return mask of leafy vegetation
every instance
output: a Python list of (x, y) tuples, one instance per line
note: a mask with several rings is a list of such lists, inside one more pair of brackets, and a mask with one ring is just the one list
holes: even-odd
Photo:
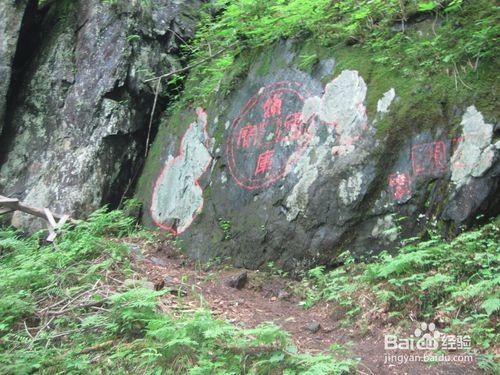
[(44, 243), (42, 233), (25, 238), (11, 228), (0, 229), (0, 291), (0, 373), (23, 374), (34, 372), (49, 373), (117, 373), (173, 374), (188, 373), (192, 374), (267, 373), (274, 371), (290, 374), (338, 374), (347, 372), (354, 366), (355, 361), (337, 360), (331, 356), (299, 354), (291, 342), (288, 334), (272, 324), (266, 324), (253, 329), (241, 329), (228, 322), (214, 319), (208, 310), (177, 314), (159, 309), (164, 291), (156, 291), (134, 274), (129, 261), (129, 248), (126, 242), (138, 237), (154, 243), (155, 236), (138, 228), (122, 211), (108, 212), (104, 208), (94, 213), (89, 220), (65, 229), (54, 246)]
[(231, 222), (228, 220), (224, 220), (223, 218), (219, 218), (219, 226), (222, 231), (223, 231), (224, 235), (223, 239), (226, 240), (232, 239), (231, 238)]
[[(173, 312), (162, 302), (165, 291), (156, 291), (134, 273), (130, 261), (130, 241), (139, 238), (153, 245), (158, 239), (156, 234), (142, 230), (121, 211), (108, 212), (103, 209), (94, 213), (89, 220), (72, 227), (66, 227), (55, 246), (44, 243), (42, 232), (26, 238), (8, 227), (0, 230), (0, 271), (3, 276), (0, 280), (0, 373), (22, 374), (37, 371), (44, 373), (96, 373), (121, 369), (122, 373), (221, 373), (236, 373), (339, 374), (348, 372), (354, 368), (356, 361), (346, 360), (344, 354), (314, 355), (300, 354), (291, 342), (289, 334), (272, 324), (265, 324), (252, 329), (245, 329), (215, 318), (205, 309), (189, 312)], [(404, 325), (410, 316), (418, 320), (437, 323), (440, 329), (470, 335), (475, 349), (482, 351), (480, 366), (489, 371), (497, 371), (491, 350), (498, 338), (495, 328), (499, 310), (500, 262), (499, 242), (500, 230), (497, 224), (491, 223), (479, 229), (464, 233), (451, 242), (442, 241), (435, 235), (423, 242), (410, 241), (395, 254), (382, 253), (369, 263), (358, 263), (346, 252), (340, 257), (344, 265), (328, 272), (321, 266), (306, 272), (297, 291), (303, 296), (306, 309), (321, 300), (335, 301), (342, 310), (344, 325), (363, 331), (362, 323), (372, 319), (395, 319)], [(281, 277), (287, 277), (274, 264), (269, 263), (270, 272)]]
[[(349, 325), (357, 324), (348, 318), (359, 315), (363, 309), (367, 313), (408, 322), (411, 317), (420, 321), (435, 322), (443, 329), (471, 336), (474, 348), (490, 352), (499, 338), (496, 327), (500, 305), (500, 229), (497, 224), (492, 223), (472, 231), (463, 233), (451, 242), (446, 242), (434, 235), (427, 241), (414, 241), (401, 248), (396, 254), (382, 253), (369, 263), (356, 263), (347, 252), (342, 255), (344, 265), (326, 273), (324, 266), (320, 266), (308, 271), (299, 289), (303, 293), (305, 307), (309, 307), (321, 300), (335, 301), (344, 309)], [(488, 354), (480, 358), (488, 358)]]
[[(265, 2), (250, 0), (218, 0), (215, 5), (208, 5), (204, 13), (195, 40), (189, 47), (192, 68), (184, 100), (205, 100), (217, 88), (223, 92), (228, 89), (229, 82), (224, 82), (223, 78), (229, 67), (238, 70), (237, 57), (242, 56), (246, 61), (261, 48), (270, 45), (283, 38), (312, 42), (316, 45), (328, 48), (351, 45), (367, 50), (371, 60), (408, 77), (422, 76), (427, 77), (437, 73), (453, 76), (455, 80), (467, 86), (464, 80), (478, 78), (473, 76), (480, 64), (490, 64), (498, 53), (497, 39), (499, 32), (498, 7), (485, 0), (472, 1), (462, 0), (439, 0), (435, 1), (415, 0), (365, 0), (361, 1), (343, 0), (333, 2), (329, 0), (273, 0)], [(299, 65), (304, 69), (307, 63), (314, 64), (318, 56), (307, 55)]]

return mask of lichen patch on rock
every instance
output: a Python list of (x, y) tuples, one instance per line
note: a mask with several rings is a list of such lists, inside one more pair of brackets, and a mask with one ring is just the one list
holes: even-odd
[(496, 146), (492, 145), (493, 125), (485, 123), (483, 116), (474, 106), (469, 106), (463, 116), (461, 124), (462, 128), (462, 134), (458, 146), (451, 159), (451, 169), (452, 173), (451, 178), (457, 189), (469, 182), (471, 178), (482, 176), (493, 164)]
[(197, 108), (197, 120), (189, 126), (181, 141), (179, 155), (169, 158), (156, 182), (153, 193), (151, 209), (151, 216), (157, 225), (176, 234), (182, 233), (190, 226), (197, 214), (201, 212), (203, 205), (203, 191), (199, 184), (199, 180), (210, 165), (212, 158), (207, 146), (209, 140), (206, 131), (207, 115), (203, 109)]

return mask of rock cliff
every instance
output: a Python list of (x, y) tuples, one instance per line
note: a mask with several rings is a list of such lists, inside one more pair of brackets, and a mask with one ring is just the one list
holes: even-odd
[[(179, 46), (192, 36), (195, 30), (198, 1), (176, 2), (172, 1), (130, 2), (113, 3), (95, 0), (83, 1), (47, 1), (42, 5), (35, 1), (2, 1), (0, 5), (0, 74), (2, 74), (0, 100), (0, 126), (3, 130), (0, 140), (0, 190), (3, 194), (22, 199), (27, 203), (79, 216), (88, 213), (106, 203), (117, 205), (125, 194), (130, 192), (144, 159), (150, 114), (155, 90), (155, 82), (144, 83), (147, 79), (180, 67), (182, 56)], [(159, 88), (159, 108), (165, 108), (173, 90), (165, 84)], [(32, 226), (30, 218), (16, 212), (13, 221), (17, 226)]]
[(12, 2), (5, 1), (0, 3), (0, 77), (0, 134), (3, 127), (6, 103), (12, 72), (12, 67), (23, 16), (26, 9), (27, 1)]
[(138, 195), (145, 202), (144, 221), (181, 236), (192, 256), (203, 258), (230, 256), (240, 266), (256, 268), (268, 261), (274, 261), (287, 269), (300, 269), (315, 263), (331, 264), (341, 251), (349, 250), (361, 256), (391, 248), (408, 236), (423, 235), (428, 228), (437, 226), (443, 235), (454, 234), (460, 226), (474, 220), (479, 213), (498, 214), (498, 156), (500, 144), (494, 134), (494, 119), (487, 119), (472, 102), (459, 108), (455, 105), (453, 117), (441, 116), (441, 123), (428, 123), (423, 115), (418, 124), (410, 124), (403, 133), (391, 114), (402, 110), (405, 99), (398, 92), (405, 84), (392, 87), (390, 78), (380, 85), (356, 69), (356, 63), (345, 62), (333, 52), (327, 52), (311, 71), (298, 68), (299, 50), (289, 42), (282, 42), (257, 56), (243, 79), (235, 84), (229, 94), (214, 93), (207, 108), (187, 109), (166, 120), (162, 126), (143, 174)]

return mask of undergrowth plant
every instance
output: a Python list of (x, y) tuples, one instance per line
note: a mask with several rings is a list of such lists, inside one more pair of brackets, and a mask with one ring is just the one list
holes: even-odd
[(302, 283), (303, 306), (309, 307), (321, 300), (335, 301), (339, 305), (346, 306), (347, 315), (355, 315), (361, 313), (361, 300), (369, 298), (370, 303), (374, 303), (379, 316), (385, 311), (389, 317), (403, 318), (412, 316), (421, 321), (436, 322), (441, 329), (456, 332), (462, 335), (470, 334), (475, 349), (489, 353), (500, 338), (496, 330), (500, 308), (500, 229), (497, 223), (493, 222), (480, 228), (466, 232), (449, 242), (443, 240), (434, 233), (428, 241), (418, 241), (414, 239), (401, 248), (394, 254), (383, 252), (368, 263), (354, 263), (352, 258), (343, 254), (345, 261), (343, 266), (327, 272), (323, 266), (312, 269), (305, 274)]
[[(264, 2), (252, 0), (219, 0), (206, 6), (201, 15), (195, 39), (186, 48), (192, 66), (183, 98), (184, 102), (205, 100), (216, 90), (227, 92), (232, 82), (222, 79), (229, 69), (238, 70), (236, 62), (239, 56), (244, 56), (244, 60), (249, 60), (263, 47), (269, 46), (281, 39), (306, 40), (318, 46), (329, 48), (348, 45), (366, 49), (373, 62), (379, 63), (407, 77), (428, 77), (438, 73), (451, 75), (466, 86), (468, 78), (473, 79), (479, 65), (493, 61), (498, 52), (497, 38), (499, 34), (498, 7), (487, 0), (431, 0), (338, 0), (272, 0)], [(303, 70), (318, 61), (318, 57), (313, 54), (304, 56), (300, 65)], [(422, 31), (418, 25), (424, 20), (429, 20), (428, 30)]]
[(226, 321), (214, 319), (208, 310), (179, 314), (170, 313), (159, 308), (165, 291), (154, 291), (132, 271), (127, 241), (141, 239), (152, 242), (152, 234), (141, 229), (121, 211), (109, 211), (101, 209), (79, 224), (65, 227), (53, 246), (44, 242), (42, 232), (27, 237), (11, 228), (0, 229), (0, 358), (0, 374), (57, 373), (209, 374), (265, 374), (273, 372), (288, 374), (340, 374), (349, 372), (355, 365), (355, 361), (335, 358), (331, 355), (313, 355), (300, 354), (292, 343), (288, 334), (273, 324), (264, 324), (252, 329), (238, 327)]

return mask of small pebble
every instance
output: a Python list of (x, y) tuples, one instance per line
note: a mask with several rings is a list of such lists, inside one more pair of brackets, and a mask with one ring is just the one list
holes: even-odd
[(317, 321), (313, 321), (309, 323), (306, 328), (311, 333), (316, 333), (320, 330), (321, 326), (320, 323), (316, 322)]

